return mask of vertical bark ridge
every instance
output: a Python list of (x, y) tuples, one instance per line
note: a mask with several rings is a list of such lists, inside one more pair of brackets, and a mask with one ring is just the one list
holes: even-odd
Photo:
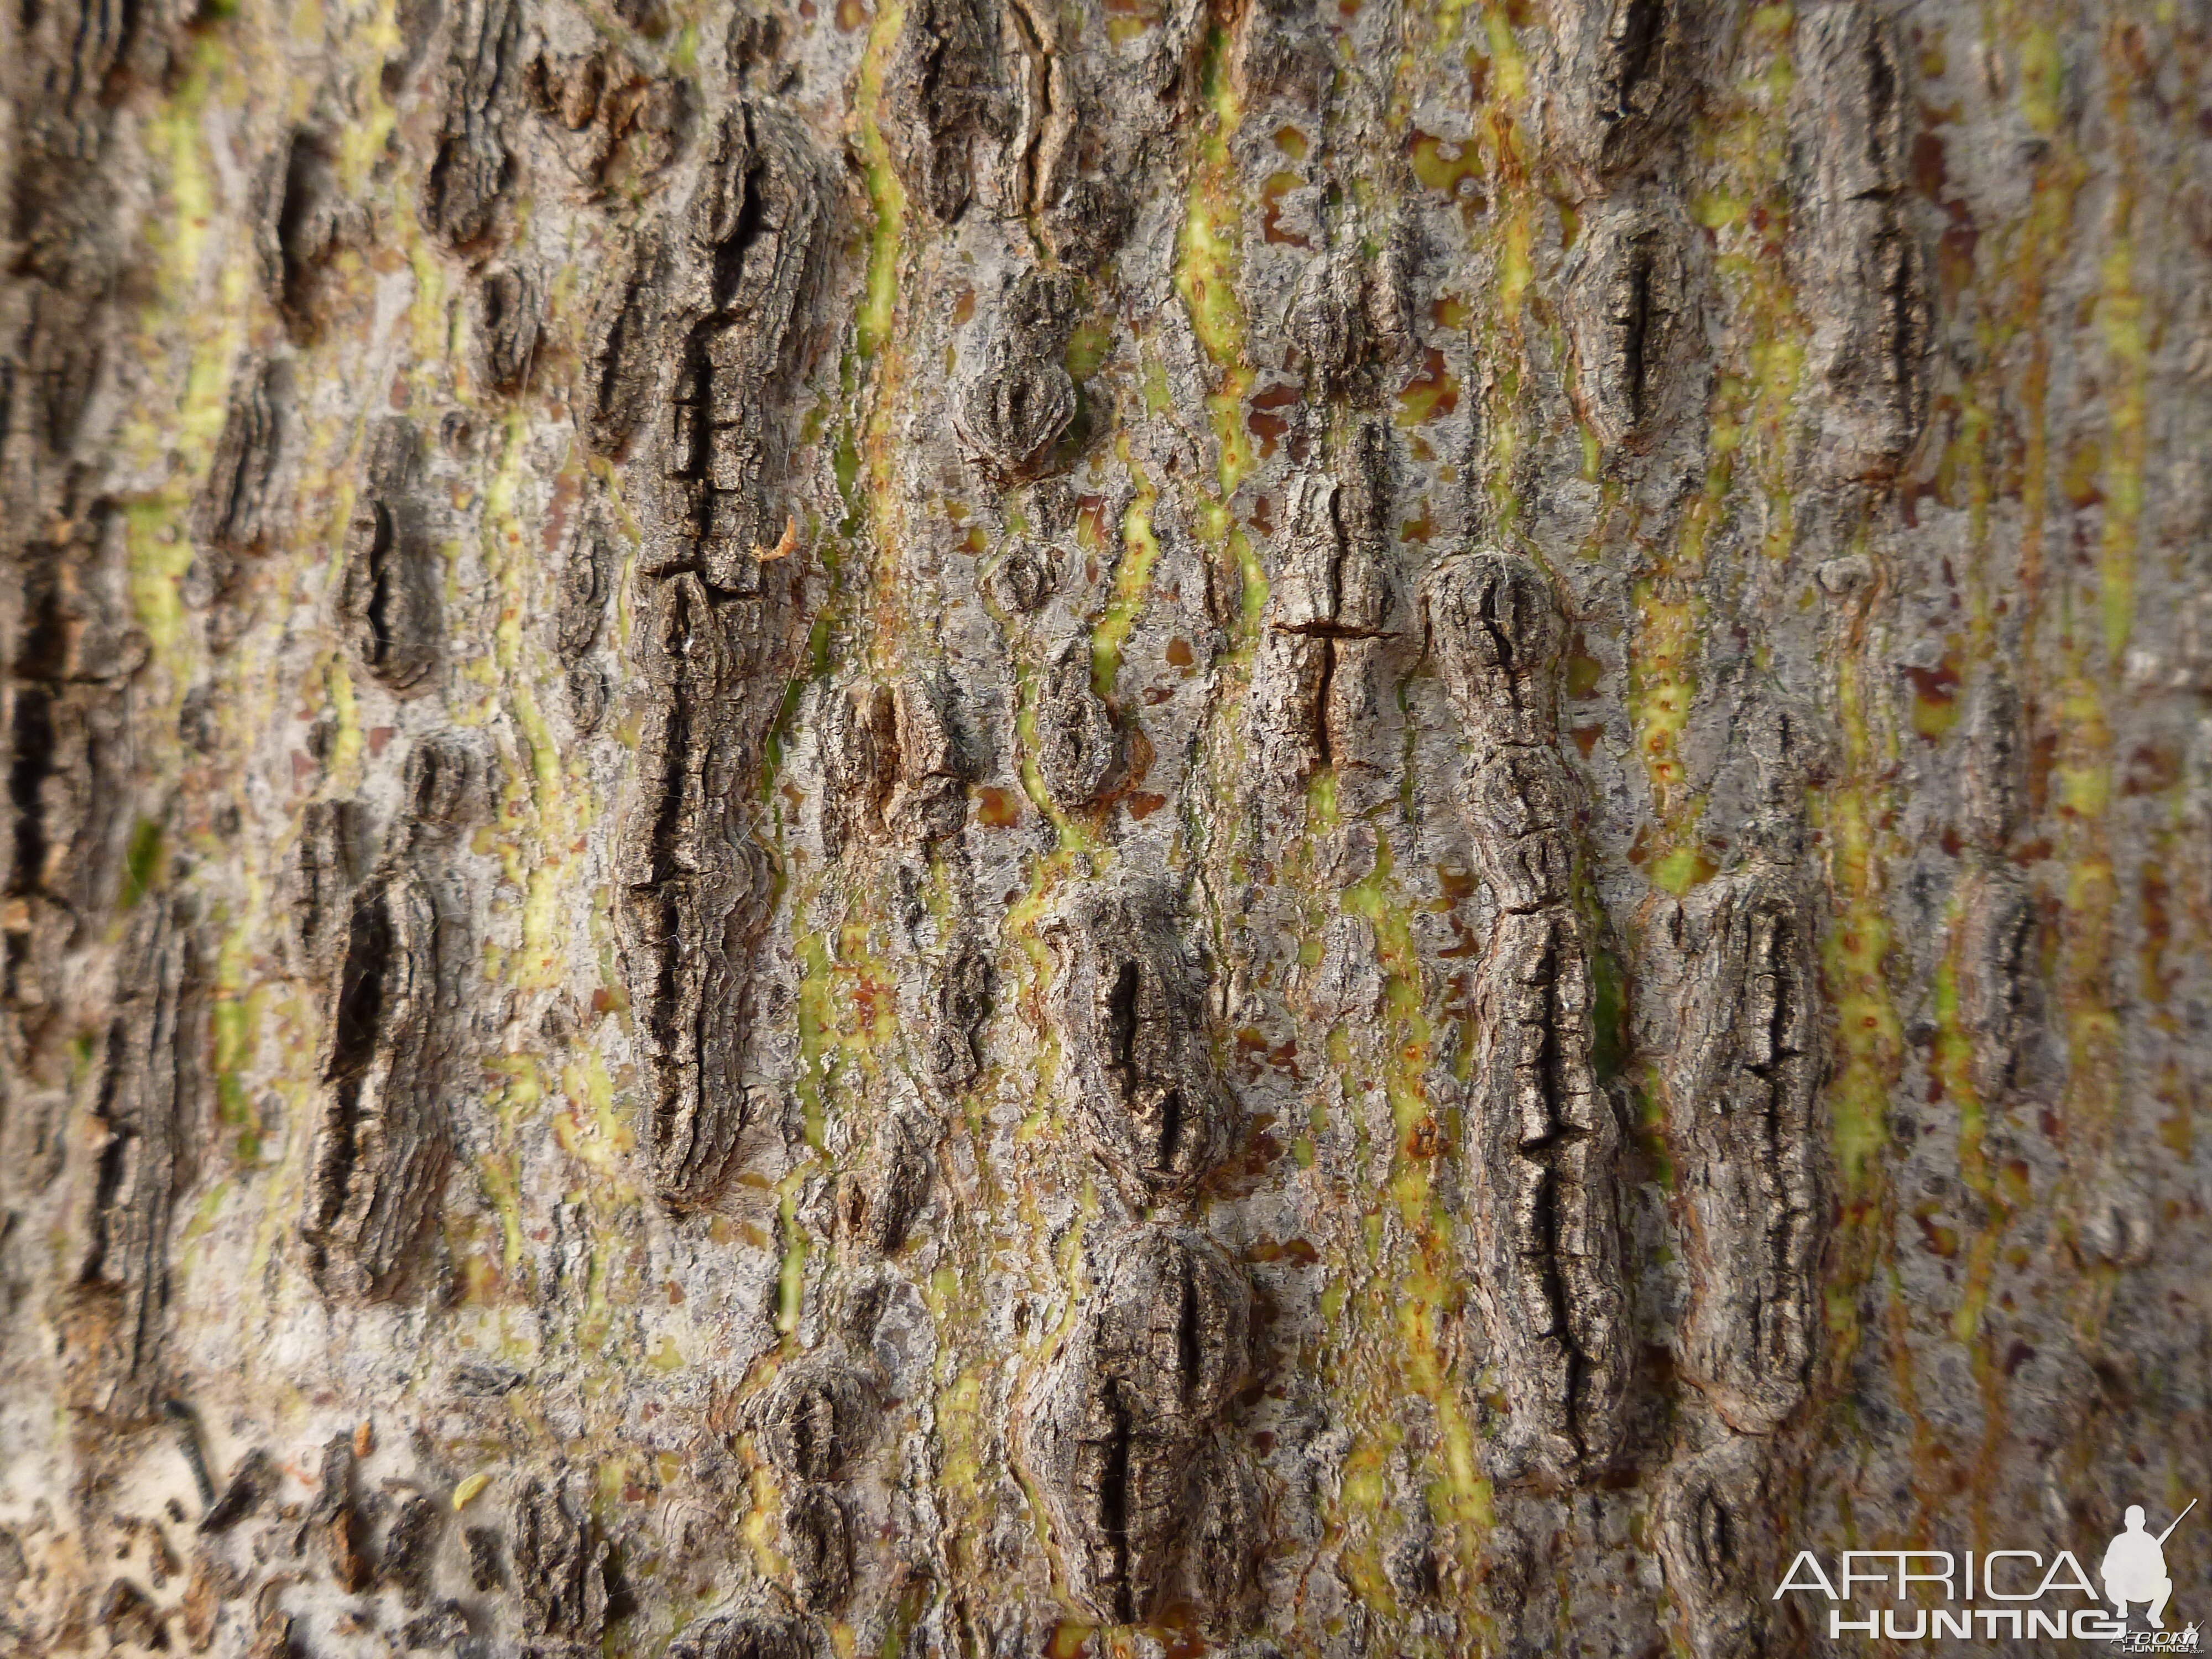
[(1889, 1539), (1950, 1549), (2109, 1536), (2114, 1501), (2204, 1484), (2194, 1304), (2211, 672), (2200, 576), (2205, 35), (2194, 14), (1847, 1), (1731, 11), (1651, 0), (1464, 8), (1347, 3), (398, 3), (385, 11), (30, 6), (7, 65), (10, 246), (0, 299), (0, 728), (8, 779), (0, 905), (0, 1378), (56, 1410), (0, 1417), (0, 1641), (40, 1651), (338, 1652), (360, 1644), (557, 1655), (1504, 1654), (1553, 1647), (1778, 1655), (1817, 1638), (1817, 1603), (1771, 1592), (1787, 1553)]

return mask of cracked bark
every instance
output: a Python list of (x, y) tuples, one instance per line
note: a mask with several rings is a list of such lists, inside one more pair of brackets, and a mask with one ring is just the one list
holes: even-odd
[[(0, 1392), (52, 1408), (0, 1413), (0, 1650), (335, 1658), (397, 1650), (543, 1656), (1516, 1655), (1554, 1648), (1749, 1659), (1833, 1646), (1772, 1577), (1800, 1547), (2095, 1548), (2120, 1505), (2205, 1486), (2203, 1152), (2212, 941), (2210, 191), (2202, 8), (1570, 0), (1461, 9), (1282, 0), (705, 6), (686, 0), (398, 0), (391, 10), (59, 3), (10, 14), (0, 376)], [(2208, 1534), (2181, 1531), (2168, 1565), (2195, 1583)]]

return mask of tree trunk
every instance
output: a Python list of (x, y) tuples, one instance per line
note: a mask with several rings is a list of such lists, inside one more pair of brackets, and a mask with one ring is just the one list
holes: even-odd
[[(1773, 1593), (1800, 1550), (2069, 1550), (2091, 1568), (2131, 1502), (2164, 1520), (2212, 1486), (2207, 1162), (2194, 1128), (2212, 1077), (2212, 12), (2202, 0), (1710, 5), (1683, 0), (799, 0), (795, 12), (653, 0), (30, 1), (11, 10), (0, 674), (9, 773), (0, 1232), (0, 1640), (16, 1652), (765, 1656), (1760, 1654), (1856, 1650), (1821, 1595)], [(2166, 1542), (2179, 1615), (2209, 1613), (2201, 1519)]]

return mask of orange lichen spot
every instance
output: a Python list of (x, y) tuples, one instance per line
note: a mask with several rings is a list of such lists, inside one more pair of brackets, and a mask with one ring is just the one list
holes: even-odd
[(1270, 175), (1262, 189), (1263, 232), (1265, 240), (1270, 244), (1286, 245), (1310, 250), (1312, 244), (1308, 238), (1282, 225), (1280, 216), (1283, 200), (1291, 192), (1304, 186), (1304, 181), (1297, 173), (1281, 169)]
[(1259, 453), (1262, 458), (1273, 455), (1279, 441), (1291, 427), (1289, 416), (1274, 412), (1297, 404), (1303, 397), (1299, 388), (1288, 384), (1274, 386), (1254, 396), (1247, 419), (1248, 427), (1259, 441)]

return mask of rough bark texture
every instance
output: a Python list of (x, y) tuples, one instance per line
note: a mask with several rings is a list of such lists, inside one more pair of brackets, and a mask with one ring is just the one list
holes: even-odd
[[(610, 1656), (1775, 1655), (1831, 1650), (1821, 1605), (1770, 1594), (1797, 1549), (2100, 1549), (2129, 1502), (2167, 1512), (2212, 1486), (2212, 1158), (2197, 1139), (2212, 1056), (2212, 20), (2204, 0), (1851, 0), (1796, 8), (1667, 0), (336, 0), (320, 6), (38, 0), (3, 21), (9, 198), (0, 331), (0, 1652)], [(2179, 1613), (2206, 1616), (2204, 1526), (2168, 1542)]]

